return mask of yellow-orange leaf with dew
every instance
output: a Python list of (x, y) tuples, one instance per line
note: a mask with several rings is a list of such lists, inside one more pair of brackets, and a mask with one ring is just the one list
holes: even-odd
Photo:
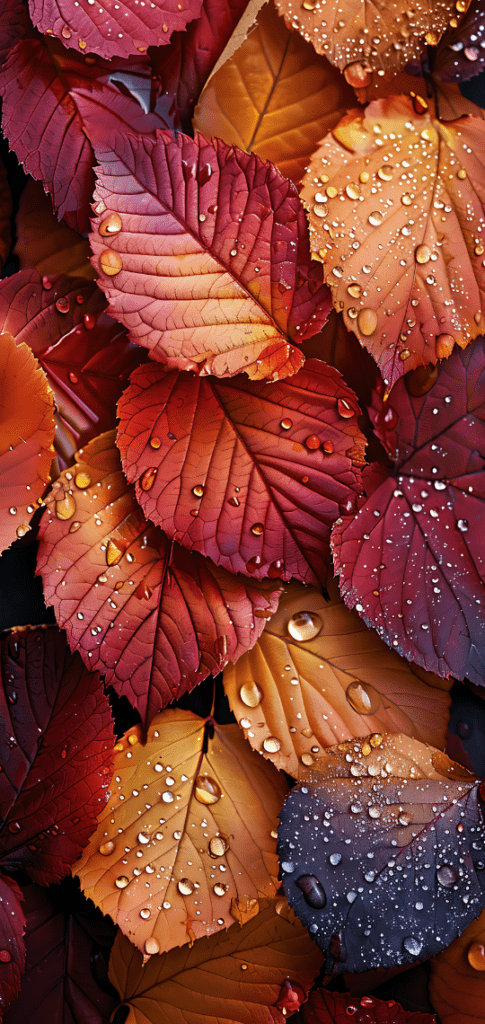
[(49, 469), (53, 454), (54, 424), (54, 407), (53, 396), (45, 374), (27, 345), (22, 343), (17, 346), (14, 339), (9, 333), (0, 334), (0, 553), (17, 538), (24, 536), (30, 528), (29, 522), (49, 479)]
[(353, 85), (363, 84), (375, 68), (379, 74), (401, 69), (414, 58), (419, 58), (426, 46), (436, 46), (450, 21), (457, 13), (454, 0), (420, 0), (418, 4), (374, 2), (370, 0), (344, 0), (337, 4), (331, 0), (298, 0), (297, 5), (291, 0), (276, 0), (279, 10), (305, 38), (310, 41), (318, 52), (324, 54), (343, 71), (348, 82)]
[(430, 998), (442, 1024), (481, 1024), (485, 1018), (485, 911), (483, 911), (449, 946), (431, 960)]
[(317, 590), (296, 584), (286, 585), (276, 613), (267, 624), (255, 647), (224, 670), (224, 686), (231, 708), (251, 745), (280, 768), (297, 777), (313, 766), (317, 768), (322, 755), (322, 748), (372, 732), (402, 732), (441, 748), (446, 743), (450, 682), (410, 664), (389, 648), (374, 631), (368, 629), (356, 613), (350, 613), (340, 597), (336, 581), (328, 580), (329, 602)]
[(258, 14), (256, 26), (239, 49), (207, 83), (195, 112), (194, 127), (209, 137), (218, 136), (228, 143), (272, 161), (286, 177), (298, 184), (319, 141), (354, 103), (352, 88), (335, 71), (326, 59), (316, 54), (314, 48), (297, 33), (287, 27), (271, 1)]
[(289, 1003), (288, 994), (292, 995), (294, 1010), (302, 1002), (322, 964), (323, 958), (320, 951), (283, 899), (263, 906), (260, 913), (241, 928), (235, 925), (227, 932), (199, 940), (190, 948), (174, 949), (162, 956), (152, 956), (144, 966), (140, 952), (119, 932), (110, 958), (109, 979), (117, 990), (123, 1005), (130, 1007), (126, 1024), (254, 1024), (280, 1024), (285, 1019), (280, 1007)]
[(139, 726), (128, 732), (116, 746), (110, 801), (98, 817), (98, 828), (75, 868), (83, 890), (145, 954), (162, 952), (228, 927), (255, 908), (260, 897), (276, 895), (278, 866), (276, 851), (277, 818), (288, 786), (273, 769), (249, 749), (236, 725), (218, 726), (211, 718), (204, 720), (186, 710), (165, 710), (152, 721), (144, 744)]
[(36, 268), (41, 275), (60, 274), (79, 276), (93, 280), (96, 275), (89, 259), (91, 252), (88, 240), (83, 238), (63, 221), (59, 222), (53, 212), (50, 197), (45, 193), (41, 183), (30, 177), (19, 201), (19, 207), (16, 220), (17, 240), (14, 250), (19, 259), (20, 269)]
[(485, 125), (482, 119), (470, 117), (444, 123), (435, 118), (431, 106), (417, 114), (410, 95), (373, 101), (363, 112), (352, 110), (322, 142), (305, 177), (302, 198), (309, 214), (312, 250), (324, 263), (327, 282), (331, 287), (335, 306), (342, 309), (346, 324), (373, 355), (389, 388), (406, 371), (449, 355), (456, 342), (463, 347), (485, 329), (485, 242), (482, 237), (485, 227)]
[(6, 170), (4, 165), (0, 160), (0, 269), (2, 268), (10, 249), (11, 241), (10, 219), (11, 215), (12, 205), (11, 195)]

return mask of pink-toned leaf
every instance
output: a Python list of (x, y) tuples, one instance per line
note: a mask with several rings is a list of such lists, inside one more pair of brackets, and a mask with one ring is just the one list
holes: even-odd
[(58, 881), (69, 872), (70, 866), (84, 847), (96, 824), (96, 815), (106, 802), (106, 788), (112, 762), (112, 730), (110, 709), (97, 674), (86, 671), (78, 655), (69, 653), (64, 637), (56, 627), (19, 627), (1, 637), (0, 740), (0, 774), (1, 862), (6, 868), (24, 870), (40, 884)]
[(313, 157), (301, 195), (309, 213), (312, 250), (323, 261), (336, 308), (342, 308), (344, 320), (375, 359), (389, 388), (406, 371), (449, 355), (454, 343), (464, 346), (484, 329), (485, 264), (483, 243), (485, 194), (483, 161), (485, 126), (482, 118), (467, 118), (445, 123), (437, 119), (431, 105), (402, 95), (372, 102), (364, 111), (352, 110), (323, 141)]
[(59, 467), (64, 468), (70, 463), (76, 449), (103, 430), (115, 426), (116, 403), (131, 372), (145, 357), (144, 353), (128, 339), (126, 331), (104, 311), (106, 303), (103, 295), (96, 285), (81, 278), (72, 278), (62, 275), (40, 277), (36, 270), (23, 271), (0, 282), (0, 330), (12, 332), (18, 342), (25, 342), (31, 349), (45, 371), (54, 395), (56, 406), (56, 427), (55, 444)]
[(353, 507), (361, 491), (360, 469), (364, 460), (365, 440), (357, 424), (359, 409), (353, 392), (345, 386), (338, 372), (320, 361), (312, 360), (292, 378), (275, 384), (248, 381), (244, 375), (229, 379), (203, 378), (187, 373), (167, 372), (152, 362), (133, 372), (130, 385), (119, 402), (120, 423), (117, 440), (127, 478), (136, 482), (136, 495), (147, 516), (187, 549), (199, 551), (231, 571), (249, 574), (258, 579), (268, 575), (285, 579), (295, 576), (305, 582), (325, 579), (330, 528), (342, 508)]
[(45, 600), (54, 605), (57, 620), (65, 626), (71, 647), (79, 650), (86, 663), (105, 673), (108, 680), (137, 707), (144, 721), (149, 721), (161, 708), (211, 674), (217, 674), (229, 660), (235, 660), (258, 640), (266, 619), (276, 610), (280, 588), (277, 580), (259, 584), (231, 574), (196, 553), (190, 554), (169, 540), (161, 530), (147, 523), (123, 474), (113, 432), (99, 436), (76, 456), (77, 467), (62, 474), (46, 501), (49, 512), (41, 521), (38, 572), (43, 576)]
[(320, 988), (312, 991), (307, 1002), (292, 1019), (295, 1024), (348, 1024), (349, 1019), (355, 1024), (436, 1024), (436, 1016), (420, 1011), (407, 1011), (394, 1000), (383, 1000), (367, 995), (356, 998), (346, 993), (339, 993)]
[(100, 130), (95, 107), (85, 91), (76, 91), (76, 100), (100, 163), (91, 243), (96, 267), (112, 313), (129, 328), (132, 339), (151, 350), (153, 357), (173, 367), (226, 376), (245, 370), (251, 378), (281, 378), (295, 372), (304, 360), (295, 345), (320, 330), (330, 308), (329, 292), (323, 284), (320, 267), (311, 261), (305, 217), (294, 186), (270, 164), (198, 134), (195, 139), (160, 131), (156, 138), (121, 134), (116, 119)]
[(72, 0), (28, 0), (33, 23), (41, 31), (57, 36), (65, 47), (97, 54), (106, 59), (117, 57), (126, 58), (133, 54), (145, 53), (148, 47), (166, 44), (174, 30), (182, 31), (188, 23), (199, 15), (202, 0), (152, 0), (141, 9), (135, 0), (124, 0), (123, 4), (108, 4), (101, 10), (94, 5), (87, 7)]
[(42, 182), (51, 195), (54, 209), (72, 227), (83, 233), (89, 230), (90, 203), (94, 184), (94, 154), (83, 130), (83, 121), (73, 97), (73, 88), (85, 86), (90, 91), (101, 131), (108, 110), (115, 111), (120, 130), (148, 131), (166, 124), (156, 113), (145, 114), (136, 100), (123, 95), (116, 87), (116, 76), (130, 76), (141, 90), (150, 90), (150, 69), (147, 59), (140, 55), (130, 61), (118, 60), (111, 62), (66, 51), (58, 40), (45, 39), (26, 39), (17, 44), (0, 74), (0, 94), (2, 98), (2, 123), (4, 134), (28, 173)]
[(25, 919), (23, 905), (22, 892), (16, 882), (11, 878), (1, 873), (0, 878), (0, 1021), (3, 1021), (5, 1011), (18, 994), (25, 965), (25, 947), (24, 943)]
[(483, 684), (485, 680), (484, 644), (485, 558), (482, 524), (485, 498), (485, 341), (481, 338), (464, 351), (457, 348), (438, 368), (429, 367), (427, 376), (419, 369), (398, 382), (391, 393), (389, 406), (397, 416), (398, 457), (393, 473), (371, 492), (357, 516), (345, 516), (333, 529), (332, 540), (335, 566), (340, 575), (340, 588), (348, 607), (355, 607), (368, 625), (374, 626), (385, 641), (409, 659), (430, 670)]

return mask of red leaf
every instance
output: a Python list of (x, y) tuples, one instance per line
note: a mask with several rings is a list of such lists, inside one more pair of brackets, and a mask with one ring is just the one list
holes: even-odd
[(46, 501), (50, 512), (41, 521), (38, 572), (43, 576), (45, 600), (54, 605), (57, 620), (65, 626), (71, 648), (77, 647), (88, 665), (106, 673), (107, 680), (137, 708), (147, 723), (161, 708), (211, 674), (217, 674), (229, 660), (235, 660), (256, 642), (265, 624), (265, 618), (276, 610), (280, 586), (270, 581), (260, 584), (232, 575), (201, 556), (171, 544), (161, 530), (147, 523), (123, 474), (112, 432), (95, 439), (77, 458), (73, 486), (70, 470), (62, 475)]
[(66, 891), (47, 890), (31, 884), (22, 889), (26, 921), (26, 962), (19, 997), (6, 1015), (5, 1024), (31, 1024), (35, 1021), (69, 1024), (108, 1024), (109, 1018), (118, 1002), (107, 981), (107, 967), (111, 946), (116, 930), (111, 921), (85, 902), (78, 908), (79, 901), (71, 888)]
[(90, 202), (94, 184), (94, 156), (90, 144), (83, 131), (83, 122), (73, 97), (73, 87), (87, 86), (91, 96), (102, 131), (107, 109), (115, 109), (121, 130), (149, 130), (166, 125), (156, 113), (144, 114), (136, 100), (122, 95), (111, 81), (116, 82), (116, 76), (129, 75), (144, 89), (150, 90), (150, 69), (146, 59), (140, 56), (130, 61), (108, 61), (66, 51), (58, 41), (45, 39), (26, 39), (16, 45), (0, 75), (0, 94), (3, 98), (2, 124), (4, 133), (28, 173), (42, 181), (52, 197), (54, 208), (69, 225), (82, 233), (89, 230)]
[(7, 59), (12, 49), (19, 40), (25, 36), (29, 29), (29, 20), (25, 4), (22, 0), (0, 0), (0, 68)]
[(95, 266), (102, 276), (100, 283), (110, 302), (110, 311), (130, 329), (132, 339), (150, 349), (154, 357), (173, 367), (226, 376), (245, 370), (251, 378), (282, 377), (297, 371), (303, 357), (292, 345), (317, 332), (327, 317), (330, 304), (329, 293), (323, 283), (321, 268), (311, 261), (305, 217), (294, 186), (271, 165), (216, 140), (210, 143), (199, 134), (195, 140), (167, 132), (135, 137), (120, 133), (116, 117), (100, 131), (96, 110), (86, 91), (77, 91), (76, 98), (99, 161), (95, 209), (98, 214), (91, 237)]
[(136, 493), (147, 517), (190, 550), (197, 550), (232, 572), (288, 579), (294, 575), (304, 582), (325, 579), (330, 528), (342, 508), (355, 506), (355, 499), (361, 492), (361, 470), (366, 442), (357, 425), (358, 406), (353, 392), (345, 386), (337, 371), (313, 359), (294, 377), (276, 384), (249, 382), (244, 375), (232, 379), (202, 378), (186, 373), (166, 372), (152, 362), (134, 372), (119, 405), (120, 425), (117, 438), (128, 480), (136, 482)]
[(64, 637), (56, 627), (20, 627), (3, 635), (0, 644), (1, 671), (0, 780), (1, 863), (11, 869), (23, 869), (41, 884), (58, 881), (69, 872), (70, 866), (79, 855), (96, 826), (96, 815), (107, 800), (105, 791), (112, 763), (112, 730), (109, 706), (96, 673), (87, 672), (78, 656), (69, 654)]
[(83, 278), (71, 278), (61, 275), (41, 278), (35, 270), (22, 272), (0, 281), (0, 329), (12, 333), (18, 342), (27, 343), (45, 371), (54, 395), (57, 409), (55, 444), (61, 469), (70, 463), (77, 448), (88, 441), (100, 431), (115, 426), (116, 403), (133, 368), (146, 356), (139, 348), (129, 341), (125, 330), (105, 312), (105, 298), (96, 285)]
[(200, 13), (201, 0), (153, 0), (140, 10), (137, 5), (137, 0), (127, 0), (121, 5), (106, 5), (101, 12), (93, 6), (89, 9), (70, 0), (28, 0), (33, 23), (42, 32), (48, 32), (58, 37), (66, 47), (94, 53), (106, 59), (117, 57), (125, 58), (138, 52), (145, 53), (148, 46), (168, 43), (173, 30), (183, 30), (188, 23)]
[(345, 516), (333, 529), (332, 540), (335, 565), (341, 577), (340, 588), (348, 607), (354, 607), (391, 647), (431, 671), (484, 683), (483, 637), (484, 633), (484, 536), (482, 527), (485, 493), (483, 462), (485, 455), (485, 341), (479, 338), (468, 350), (456, 350), (436, 368), (428, 367), (428, 377), (419, 369), (398, 382), (391, 393), (389, 404), (396, 414), (399, 452), (394, 472), (372, 492), (356, 517)]
[(25, 929), (25, 917), (22, 905), (22, 892), (15, 880), (0, 873), (0, 1021), (2, 1021), (4, 1012), (18, 994), (25, 963), (25, 948), (23, 936)]
[(323, 988), (311, 992), (308, 1001), (292, 1019), (294, 1024), (349, 1024), (349, 1019), (355, 1024), (436, 1024), (436, 1016), (419, 1011), (406, 1011), (394, 1000), (383, 1001), (373, 996), (366, 996), (355, 998), (345, 993), (331, 992)]

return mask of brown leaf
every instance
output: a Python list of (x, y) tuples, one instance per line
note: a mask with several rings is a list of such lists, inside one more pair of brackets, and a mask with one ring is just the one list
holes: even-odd
[(439, 747), (446, 743), (450, 682), (409, 664), (388, 648), (375, 632), (369, 630), (356, 613), (350, 613), (340, 597), (336, 581), (328, 580), (330, 600), (326, 601), (318, 590), (294, 584), (286, 586), (276, 613), (267, 624), (255, 647), (224, 671), (224, 686), (231, 708), (251, 745), (280, 768), (297, 777), (319, 762), (324, 747), (372, 732), (403, 732)]
[(480, 1024), (485, 1017), (485, 937), (485, 910), (478, 918), (471, 922), (461, 935), (455, 939), (448, 948), (444, 950), (431, 960), (431, 975), (429, 987), (430, 999), (439, 1016), (441, 1024)]
[(284, 915), (277, 913), (282, 901), (265, 906), (258, 916), (241, 928), (235, 925), (228, 932), (201, 939), (190, 948), (174, 949), (163, 956), (152, 956), (144, 967), (141, 955), (119, 931), (110, 960), (109, 979), (118, 991), (123, 1004), (130, 1006), (126, 1024), (214, 1024), (280, 1024), (284, 1018), (278, 1006), (282, 991), (288, 989), (288, 981), (298, 997), (294, 1004), (295, 1009), (305, 996), (322, 963), (321, 954), (300, 923), (288, 909)]
[(148, 955), (204, 937), (232, 924), (231, 902), (237, 900), (236, 917), (239, 921), (247, 903), (276, 893), (278, 866), (275, 828), (287, 787), (286, 782), (251, 751), (235, 725), (219, 726), (211, 719), (204, 720), (178, 708), (160, 713), (150, 725), (146, 745), (141, 742), (141, 728), (135, 727), (116, 746), (111, 798), (98, 819), (98, 828), (75, 868), (85, 893)]
[(41, 183), (30, 178), (20, 198), (16, 221), (17, 233), (17, 240), (14, 251), (18, 257), (20, 269), (36, 268), (40, 275), (63, 274), (82, 277), (94, 280), (96, 276), (95, 272), (89, 261), (90, 251), (89, 243), (63, 221), (58, 221), (52, 210), (52, 206), (49, 196), (45, 193)]
[(483, 229), (485, 196), (483, 161), (485, 126), (482, 119), (468, 118), (444, 124), (435, 118), (430, 107), (417, 114), (411, 97), (403, 96), (374, 101), (364, 112), (352, 111), (322, 143), (305, 178), (302, 197), (310, 216), (311, 243), (315, 255), (322, 260), (335, 305), (342, 310), (346, 324), (373, 355), (389, 388), (405, 371), (449, 355), (456, 341), (463, 348), (485, 328), (481, 302), (485, 286)]
[(194, 127), (208, 136), (216, 136), (247, 151), (251, 151), (277, 165), (281, 173), (298, 184), (319, 141), (354, 103), (352, 89), (324, 57), (317, 55), (313, 47), (285, 25), (271, 2), (259, 13), (256, 26), (239, 49), (207, 83), (195, 112)]

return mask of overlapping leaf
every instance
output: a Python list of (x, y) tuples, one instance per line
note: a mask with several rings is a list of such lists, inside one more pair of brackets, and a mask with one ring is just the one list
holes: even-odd
[(336, 582), (329, 580), (327, 585), (331, 600), (325, 600), (319, 591), (290, 584), (280, 599), (278, 610), (268, 623), (254, 648), (224, 670), (224, 686), (231, 708), (251, 745), (276, 765), (296, 777), (313, 767), (318, 768), (323, 748), (374, 731), (403, 732), (442, 748), (446, 741), (449, 700), (447, 692), (449, 685), (430, 673), (426, 674), (408, 664), (387, 648), (373, 631), (368, 630), (355, 613), (350, 613), (341, 600)]
[(433, 66), (433, 72), (438, 80), (464, 81), (478, 75), (483, 71), (485, 63), (485, 32), (483, 0), (473, 0), (463, 18), (446, 32), (440, 43)]
[(282, 900), (265, 906), (257, 916), (240, 928), (235, 924), (228, 932), (201, 939), (190, 948), (174, 949), (164, 956), (154, 956), (143, 966), (142, 956), (120, 932), (115, 942), (110, 962), (110, 980), (117, 989), (122, 1003), (130, 1008), (126, 1024), (162, 1024), (169, 1020), (181, 1024), (280, 1024), (283, 1016), (278, 1004), (290, 985), (302, 1000), (320, 967), (322, 955)]
[(6, 172), (4, 164), (0, 160), (0, 269), (2, 269), (10, 249), (11, 242), (10, 221), (12, 206), (11, 195)]
[(14, 338), (8, 333), (0, 333), (0, 553), (16, 539), (29, 531), (29, 523), (36, 506), (49, 480), (49, 469), (54, 449), (52, 444), (54, 437), (54, 408), (53, 397), (45, 374), (30, 350), (25, 344), (16, 345)]
[(484, 120), (471, 118), (445, 124), (436, 119), (429, 107), (416, 114), (411, 96), (375, 100), (364, 112), (352, 111), (323, 142), (313, 157), (301, 195), (309, 213), (312, 249), (323, 262), (336, 306), (342, 309), (345, 321), (374, 357), (389, 388), (405, 371), (448, 355), (456, 342), (463, 347), (485, 327), (483, 308), (485, 288), (485, 243), (483, 239), (485, 194), (483, 158), (485, 130)]
[(63, 636), (56, 627), (20, 627), (15, 631), (2, 635), (0, 648), (1, 664), (0, 774), (1, 864), (11, 869), (22, 869), (41, 884), (57, 881), (65, 875), (95, 829), (97, 811), (106, 803), (106, 792), (112, 759), (112, 732), (109, 706), (96, 673), (87, 672), (78, 656), (69, 654)]
[(257, 25), (234, 55), (212, 78), (203, 92), (195, 113), (194, 127), (209, 137), (216, 136), (275, 163), (283, 174), (298, 184), (318, 143), (327, 131), (334, 127), (348, 108), (353, 106), (353, 92), (343, 78), (337, 75), (326, 59), (318, 56), (312, 46), (287, 27), (270, 1), (258, 14)]
[(348, 1024), (348, 1017), (356, 1024), (436, 1024), (436, 1016), (422, 1012), (405, 1011), (395, 1000), (384, 1001), (373, 996), (365, 996), (358, 998), (321, 988), (312, 991), (307, 1002), (293, 1018), (294, 1024)]
[(1, 966), (0, 979), (0, 1021), (4, 1020), (4, 1012), (9, 1005), (16, 997), (19, 991), (21, 979), (25, 964), (25, 948), (23, 936), (25, 928), (25, 917), (22, 902), (22, 893), (16, 882), (4, 874), (0, 874), (0, 962)]
[(20, 39), (33, 30), (29, 24), (28, 14), (24, 0), (1, 0), (0, 5), (0, 68), (8, 57), (12, 49)]
[(78, 446), (115, 424), (116, 402), (132, 369), (144, 359), (144, 353), (128, 339), (126, 331), (104, 312), (106, 303), (100, 290), (92, 283), (83, 278), (72, 278), (62, 275), (40, 277), (36, 270), (25, 270), (0, 282), (0, 329), (12, 333), (17, 341), (28, 344), (45, 371), (56, 402), (56, 428), (55, 445), (60, 468), (69, 464)]
[(307, 0), (306, 5), (300, 4), (295, 8), (292, 0), (276, 0), (279, 10), (318, 51), (324, 54), (343, 71), (350, 83), (374, 69), (384, 72), (401, 69), (415, 57), (419, 57), (426, 44), (436, 45), (449, 22), (457, 13), (454, 0), (424, 0), (412, 7), (404, 3), (377, 5), (370, 0), (344, 0), (337, 6), (330, 0)]
[(276, 610), (280, 586), (279, 581), (253, 582), (231, 574), (201, 556), (172, 544), (161, 530), (147, 523), (123, 474), (112, 432), (95, 439), (77, 457), (77, 465), (61, 475), (47, 499), (48, 513), (41, 522), (38, 572), (43, 576), (45, 600), (54, 605), (57, 621), (66, 628), (70, 646), (79, 650), (87, 664), (105, 673), (108, 680), (137, 707), (143, 720), (150, 720), (158, 710), (211, 674), (217, 674), (229, 659), (235, 660), (258, 639), (266, 618)]
[(450, 358), (420, 377), (417, 371), (395, 385), (389, 403), (396, 415), (399, 452), (393, 474), (371, 492), (356, 517), (345, 517), (333, 529), (332, 540), (335, 567), (340, 575), (340, 588), (348, 607), (355, 607), (366, 623), (374, 626), (385, 641), (405, 656), (431, 671), (484, 683), (483, 647), (485, 631), (483, 604), (485, 600), (483, 534), (485, 431), (485, 342), (481, 339), (464, 351), (456, 348)]
[(291, 906), (327, 955), (326, 972), (357, 972), (382, 965), (387, 967), (425, 959), (448, 945), (485, 906), (483, 859), (485, 848), (485, 831), (479, 794), (480, 781), (441, 752), (410, 737), (374, 734), (363, 740), (353, 740), (329, 749), (310, 782), (305, 781), (290, 792), (280, 816), (279, 845), (284, 889)]
[(35, 268), (41, 276), (67, 274), (74, 277), (83, 277), (90, 280), (95, 279), (95, 272), (89, 260), (90, 249), (88, 240), (81, 237), (63, 221), (59, 222), (53, 212), (50, 197), (46, 195), (40, 182), (30, 178), (21, 195), (16, 219), (17, 239), (14, 251), (19, 260), (20, 270)]
[(75, 94), (100, 165), (95, 196), (96, 217), (90, 237), (101, 285), (110, 302), (110, 311), (129, 328), (132, 339), (151, 350), (152, 356), (174, 367), (227, 377), (243, 370), (251, 377), (277, 379), (294, 373), (302, 364), (302, 355), (294, 345), (318, 331), (329, 313), (329, 290), (322, 284), (321, 268), (311, 261), (305, 217), (294, 186), (270, 164), (226, 146), (222, 141), (159, 132), (156, 138), (122, 134), (115, 118), (100, 129), (96, 108), (86, 92)]
[(153, 720), (143, 745), (139, 726), (134, 728), (117, 744), (109, 804), (99, 815), (98, 828), (75, 868), (83, 890), (146, 955), (162, 952), (229, 927), (236, 920), (242, 923), (259, 913), (259, 898), (274, 896), (278, 887), (275, 825), (288, 786), (280, 775), (251, 751), (235, 725), (217, 726), (211, 718), (205, 721), (189, 712), (178, 709), (163, 712)]
[(126, 58), (133, 54), (145, 53), (149, 46), (168, 44), (172, 31), (183, 30), (187, 23), (199, 15), (202, 0), (153, 0), (141, 10), (135, 0), (126, 0), (121, 4), (110, 5), (100, 10), (93, 6), (87, 7), (71, 0), (29, 0), (30, 13), (34, 24), (39, 30), (57, 36), (65, 47), (97, 54), (106, 59), (117, 57)]
[(2, 98), (2, 125), (4, 133), (28, 173), (42, 182), (51, 195), (54, 209), (69, 225), (82, 233), (89, 231), (90, 202), (94, 184), (93, 166), (95, 161), (92, 149), (83, 129), (83, 120), (73, 96), (74, 87), (87, 86), (96, 105), (97, 119), (102, 129), (108, 110), (115, 111), (120, 130), (146, 131), (165, 126), (166, 122), (156, 113), (145, 114), (136, 100), (120, 94), (115, 81), (127, 79), (134, 88), (151, 91), (150, 69), (146, 58), (139, 57), (130, 61), (118, 60), (109, 62), (102, 59), (66, 51), (59, 41), (45, 39), (24, 39), (14, 47), (0, 75), (0, 94)]
[(476, 1024), (483, 1019), (485, 1008), (485, 978), (483, 974), (485, 967), (485, 910), (479, 917), (470, 923), (463, 933), (454, 940), (450, 946), (431, 960), (430, 998), (442, 1024)]
[(115, 928), (107, 918), (103, 919), (92, 906), (76, 907), (73, 890), (46, 890), (31, 884), (22, 889), (26, 919), (26, 963), (19, 996), (6, 1015), (4, 1024), (31, 1024), (32, 1020), (59, 1022), (66, 1024), (108, 1024), (110, 1015), (117, 1005), (115, 995), (107, 981), (107, 967), (111, 945), (115, 934)]
[(137, 496), (147, 516), (190, 550), (198, 550), (231, 571), (255, 577), (297, 577), (307, 582), (325, 578), (329, 531), (341, 508), (354, 507), (361, 490), (360, 468), (363, 462), (365, 440), (357, 424), (358, 406), (354, 396), (335, 369), (313, 359), (291, 379), (275, 384), (249, 381), (242, 375), (232, 379), (202, 378), (187, 373), (165, 372), (159, 365), (147, 364), (132, 374), (131, 383), (119, 403), (120, 424), (117, 441), (128, 480), (137, 482)]

